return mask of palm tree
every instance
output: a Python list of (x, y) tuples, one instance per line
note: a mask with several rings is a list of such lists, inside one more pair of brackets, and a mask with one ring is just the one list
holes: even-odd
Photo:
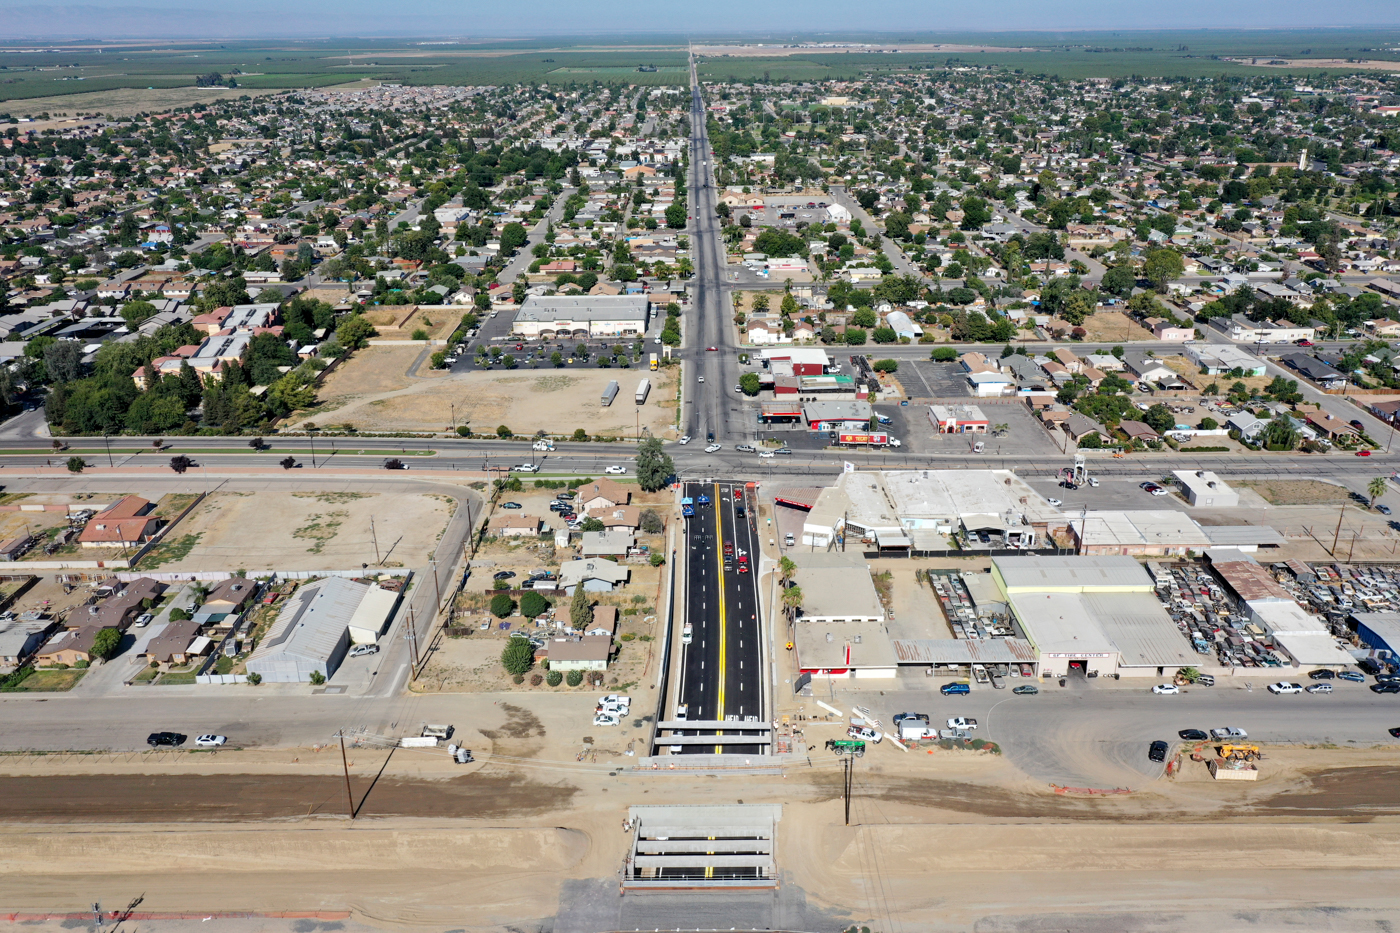
[(1387, 480), (1383, 477), (1375, 477), (1368, 483), (1368, 493), (1370, 497), (1370, 503), (1368, 508), (1374, 508), (1376, 501), (1387, 491), (1388, 487)]
[(992, 426), (992, 430), (993, 434), (999, 437), (1004, 435), (1009, 432), (1009, 423), (999, 423)]
[(796, 611), (801, 608), (803, 600), (803, 594), (800, 587), (796, 586), (790, 586), (785, 588), (782, 594), (782, 603), (786, 612), (789, 622), (792, 622)]
[(789, 558), (785, 556), (781, 558), (779, 565), (780, 577), (780, 581), (784, 586), (791, 580), (794, 575), (797, 568), (796, 564)]

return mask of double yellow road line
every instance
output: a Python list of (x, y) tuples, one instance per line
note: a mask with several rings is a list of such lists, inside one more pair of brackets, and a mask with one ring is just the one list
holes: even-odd
[[(721, 505), (722, 499), (719, 485), (714, 483), (712, 501), (716, 533), (719, 588), (719, 678), (716, 720), (721, 722), (724, 718), (725, 690), (727, 653), (727, 620), (725, 594), (726, 584), (724, 571), (723, 540), (721, 513)], [(722, 746), (715, 745), (715, 754), (722, 754)]]

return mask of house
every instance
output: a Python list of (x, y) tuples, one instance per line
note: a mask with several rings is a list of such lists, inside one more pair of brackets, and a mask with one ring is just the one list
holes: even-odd
[(586, 635), (571, 637), (566, 636), (550, 639), (545, 646), (551, 671), (605, 671), (612, 648), (612, 639), (610, 635)]
[(1298, 414), (1302, 414), (1307, 423), (1320, 435), (1335, 440), (1342, 435), (1354, 436), (1359, 433), (1356, 428), (1343, 419), (1338, 418), (1330, 413), (1319, 410), (1305, 411), (1300, 410)]
[(1279, 360), (1307, 379), (1325, 389), (1344, 388), (1348, 381), (1345, 374), (1316, 358), (1303, 353), (1296, 352), (1282, 355)]
[(94, 516), (87, 524), (79, 536), (79, 544), (85, 548), (112, 547), (124, 547), (144, 544), (158, 531), (163, 520), (157, 516), (149, 514), (154, 507), (153, 503), (138, 496), (130, 495), (121, 498)]
[(488, 523), (488, 535), (494, 537), (513, 537), (536, 536), (540, 534), (541, 520), (537, 517), (508, 512), (494, 515)]
[(1243, 439), (1253, 441), (1261, 434), (1268, 423), (1268, 419), (1260, 418), (1246, 411), (1229, 416), (1226, 421), (1226, 428), (1238, 431)]
[(1379, 336), (1388, 337), (1395, 337), (1400, 336), (1400, 321), (1395, 321), (1387, 319), (1380, 319), (1365, 322), (1365, 326), (1373, 333)]
[(1176, 326), (1164, 321), (1160, 321), (1153, 326), (1154, 337), (1159, 341), (1184, 342), (1194, 338), (1194, 328)]
[(0, 669), (12, 669), (16, 667), (42, 646), (58, 624), (56, 620), (49, 618), (15, 618), (0, 623)]
[(92, 662), (91, 650), (97, 635), (104, 627), (95, 625), (89, 625), (78, 628), (58, 631), (34, 654), (34, 661), (37, 666), (54, 666), (62, 664), (71, 667), (81, 662)]
[(207, 595), (194, 617), (201, 625), (221, 621), (224, 617), (241, 613), (252, 601), (258, 586), (247, 578), (236, 576), (219, 582)]
[(1129, 351), (1123, 357), (1126, 370), (1139, 380), (1153, 382), (1164, 380), (1175, 380), (1179, 378), (1175, 371), (1140, 351)]
[[(172, 621), (157, 635), (148, 642), (144, 656), (150, 661), (165, 665), (183, 665), (195, 656), (191, 651), (191, 646), (201, 639), (199, 632), (201, 625), (193, 619)], [(205, 649), (208, 645), (208, 639), (202, 639)]]
[(617, 530), (619, 531), (584, 532), (582, 536), (581, 552), (585, 558), (598, 557), (618, 558), (625, 557), (628, 551), (635, 544), (635, 535), (629, 530)]
[(619, 608), (612, 606), (596, 606), (593, 610), (593, 618), (584, 633), (586, 635), (605, 635), (611, 638), (616, 635), (619, 618)]
[(1056, 362), (1063, 366), (1065, 370), (1070, 373), (1078, 373), (1081, 369), (1083, 364), (1079, 357), (1071, 351), (1066, 348), (1056, 348), (1051, 354)]
[(1122, 420), (1119, 425), (1130, 440), (1139, 440), (1150, 441), (1160, 439), (1160, 435), (1144, 422), (1133, 420)]
[(578, 489), (576, 501), (582, 510), (590, 515), (595, 512), (629, 504), (631, 492), (629, 487), (606, 478), (601, 478)]
[(629, 568), (604, 558), (586, 558), (563, 563), (560, 569), (559, 585), (568, 595), (572, 595), (574, 588), (581, 584), (587, 592), (609, 592), (628, 581), (630, 574)]
[(1092, 434), (1096, 434), (1105, 441), (1112, 439), (1103, 425), (1079, 412), (1070, 412), (1067, 417), (1061, 422), (1063, 430), (1077, 443)]
[(125, 631), (139, 615), (167, 589), (167, 584), (144, 577), (124, 584), (116, 580), (106, 585), (110, 595), (100, 603), (92, 603), (76, 608), (69, 618), (69, 626), (79, 626), (110, 627)]
[(972, 385), (975, 395), (980, 398), (999, 397), (1009, 394), (1013, 391), (1015, 383), (1010, 376), (996, 372), (974, 372), (968, 374), (968, 382)]
[(965, 373), (982, 373), (986, 372), (993, 373), (999, 372), (998, 366), (992, 362), (981, 352), (971, 351), (961, 355), (958, 360)]
[(603, 522), (606, 531), (618, 531), (635, 532), (640, 524), (642, 510), (639, 506), (623, 505), (608, 509), (602, 509), (589, 516)]

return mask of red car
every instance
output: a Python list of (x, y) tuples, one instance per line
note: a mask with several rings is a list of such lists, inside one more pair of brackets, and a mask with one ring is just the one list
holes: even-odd
[(707, 351), (710, 352), (716, 352), (718, 347), (712, 346), (708, 347), (707, 346)]
[(1369, 457), (1372, 451), (1363, 449), (1356, 452), (1355, 456), (1362, 457)]
[(1295, 342), (1297, 346), (1304, 347), (1311, 347), (1315, 345), (1312, 341), (1305, 339), (1300, 339)]
[(739, 573), (744, 574), (749, 573), (749, 566), (745, 563), (740, 563), (737, 568)]

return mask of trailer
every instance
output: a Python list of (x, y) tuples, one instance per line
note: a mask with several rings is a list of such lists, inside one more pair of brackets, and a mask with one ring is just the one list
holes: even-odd
[(642, 378), (638, 384), (635, 395), (635, 403), (638, 407), (644, 404), (649, 394), (651, 386), (649, 378)]
[(609, 407), (615, 399), (619, 391), (619, 384), (616, 380), (612, 380), (608, 384), (602, 394), (601, 403), (603, 407)]
[(880, 446), (887, 446), (900, 447), (900, 441), (883, 432), (837, 432), (837, 443), (843, 445)]

